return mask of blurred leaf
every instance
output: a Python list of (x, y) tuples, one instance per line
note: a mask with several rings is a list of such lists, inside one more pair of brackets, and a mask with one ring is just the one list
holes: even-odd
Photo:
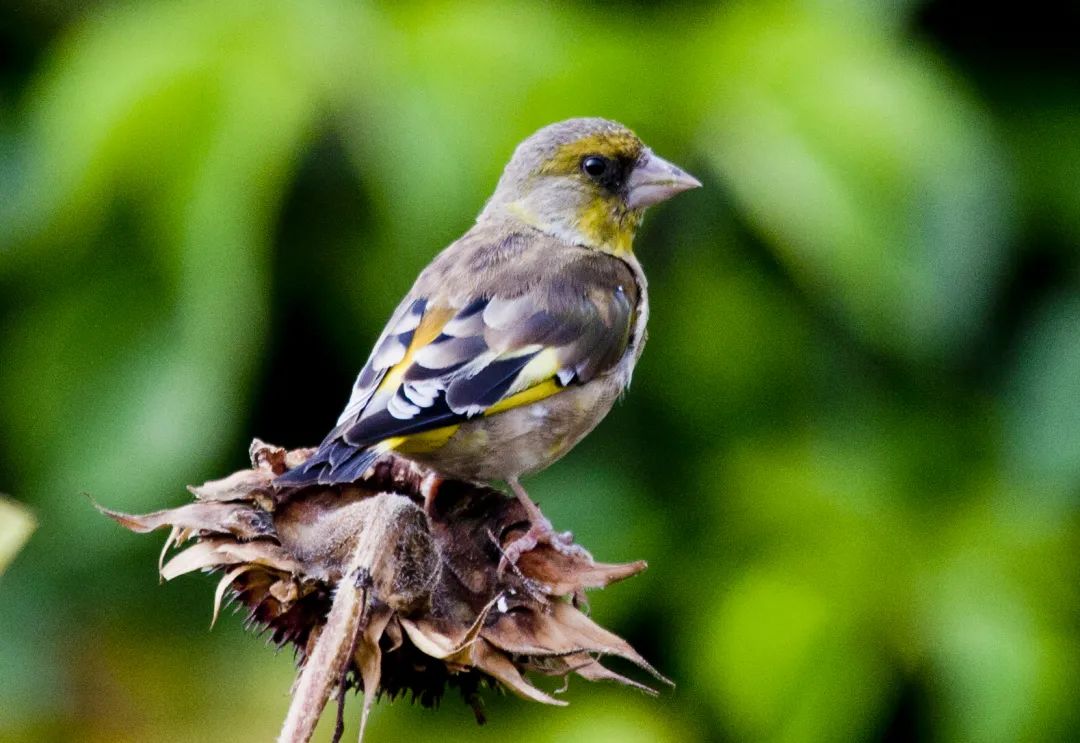
[(20, 504), (0, 494), (0, 576), (29, 538), (36, 527), (36, 522), (29, 510)]
[(694, 642), (709, 650), (695, 662), (695, 672), (715, 688), (715, 698), (738, 739), (802, 741), (867, 738), (893, 702), (896, 659), (905, 656), (895, 645), (907, 637), (897, 612), (909, 590), (912, 562), (907, 559), (912, 535), (902, 513), (888, 496), (893, 489), (885, 451), (864, 432), (851, 432), (851, 441), (828, 436), (763, 441), (742, 450), (726, 466), (705, 468), (704, 477), (723, 470), (727, 499), (715, 506), (724, 513), (722, 543), (755, 545), (749, 555), (743, 554), (731, 583), (719, 583), (712, 608), (702, 611)]
[(118, 196), (132, 195), (142, 200), (158, 220), (172, 217), (177, 180), (190, 180), (200, 161), (212, 153), (214, 130), (231, 111), (246, 134), (259, 138), (294, 137), (290, 110), (299, 107), (305, 117), (332, 92), (353, 81), (342, 69), (358, 69), (349, 49), (360, 40), (362, 14), (331, 1), (296, 6), (285, 3), (173, 2), (113, 6), (88, 15), (68, 33), (49, 58), (50, 63), (33, 81), (22, 116), (24, 128), (14, 147), (25, 178), (2, 214), (10, 227), (0, 238), (12, 250), (9, 264), (26, 268), (29, 260), (39, 262), (73, 243), (83, 249), (101, 228)]
[(922, 672), (942, 710), (932, 721), (942, 739), (1010, 740), (1040, 738), (1039, 732), (1064, 724), (1056, 708), (1080, 670), (1080, 653), (1062, 646), (1061, 631), (1072, 622), (1062, 608), (1076, 605), (1079, 592), (1072, 540), (1059, 522), (1035, 531), (1015, 517), (993, 485), (977, 477), (941, 483), (966, 490), (932, 494), (941, 507), (933, 518), (900, 495), (910, 472), (923, 472), (923, 483), (941, 486), (924, 475), (928, 466), (905, 436), (927, 437), (924, 425), (894, 431), (890, 416), (876, 413), (877, 425), (857, 429), (838, 421), (804, 443), (758, 442), (723, 467), (729, 502), (718, 505), (730, 525), (724, 535), (738, 564), (732, 582), (720, 582), (714, 605), (696, 629), (695, 642), (712, 648), (694, 667), (719, 693), (717, 700), (740, 738), (801, 740), (866, 738), (894, 703), (899, 678)]
[[(936, 726), (941, 739), (999, 741), (1060, 739), (1078, 717), (1070, 702), (1080, 675), (1080, 656), (1074, 643), (1065, 640), (1061, 631), (1072, 622), (1059, 609), (1076, 604), (1078, 588), (1075, 547), (1061, 530), (1033, 532), (1008, 511), (995, 511), (976, 501), (969, 509), (958, 509), (930, 546), (917, 594), (915, 626), (925, 649), (931, 689), (937, 701)], [(1047, 575), (1046, 565), (1062, 565), (1061, 570)]]
[[(664, 283), (652, 292), (651, 319), (663, 328), (650, 336), (648, 349), (635, 374), (635, 391), (657, 396), (680, 428), (725, 433), (760, 420), (760, 416), (785, 412), (785, 404), (805, 391), (813, 377), (815, 345), (805, 319), (787, 296), (746, 266), (728, 266), (711, 254), (681, 256)], [(716, 254), (727, 247), (716, 246)], [(702, 328), (711, 329), (707, 337)]]
[(1016, 483), (1020, 484), (1029, 504), (1035, 499), (1056, 508), (1075, 505), (1080, 494), (1080, 333), (1080, 298), (1070, 295), (1057, 298), (1039, 313), (1014, 354), (1012, 375), (1007, 392), (1004, 423), (1007, 459)]
[(1048, 91), (1041, 86), (1026, 92), (1026, 97), (1035, 97), (1036, 101), (1024, 100), (1013, 105), (1004, 120), (1016, 153), (1019, 195), (1031, 225), (1051, 230), (1065, 238), (1074, 258), (1080, 237), (1080, 190), (1076, 187), (1080, 179), (1080, 100), (1073, 85), (1061, 89)]
[(983, 317), (1001, 271), (1011, 217), (1006, 195), (1005, 172), (984, 113), (925, 49), (902, 49), (860, 14), (773, 2), (728, 6), (708, 35), (699, 68), (711, 75), (702, 85), (714, 91), (715, 113), (702, 138), (713, 163), (743, 209), (797, 281), (843, 318), (857, 335), (873, 345), (916, 359), (950, 357), (963, 348)]
[(860, 638), (848, 610), (804, 585), (788, 582), (779, 570), (774, 575), (751, 573), (742, 576), (711, 614), (717, 630), (706, 660), (714, 669), (730, 721), (738, 739), (808, 741), (865, 739), (873, 728), (888, 687), (887, 662), (873, 645)]
[[(273, 222), (287, 177), (310, 133), (314, 108), (322, 104), (357, 30), (358, 15), (332, 3), (307, 6), (237, 3), (212, 13), (201, 4), (169, 4), (118, 8), (77, 28), (53, 69), (38, 83), (26, 207), (16, 211), (16, 263), (26, 281), (62, 287), (60, 302), (26, 305), (3, 329), (9, 356), (0, 377), (0, 389), (26, 400), (5, 422), (9, 438), (50, 456), (21, 462), (39, 494), (66, 502), (82, 489), (109, 497), (112, 504), (154, 503), (178, 484), (197, 479), (198, 463), (211, 461), (233, 432), (268, 318), (266, 257)], [(131, 203), (136, 221), (127, 233), (95, 236), (119, 205)], [(70, 527), (81, 530), (87, 522), (68, 505), (60, 510)], [(86, 79), (108, 81), (105, 90), (86, 86)]]

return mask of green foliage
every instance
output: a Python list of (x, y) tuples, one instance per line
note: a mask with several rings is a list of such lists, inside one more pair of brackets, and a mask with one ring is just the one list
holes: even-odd
[(125, 511), (179, 504), (183, 486), (235, 469), (256, 434), (290, 446), (311, 444), (332, 422), (382, 322), (424, 263), (472, 222), (515, 143), (543, 124), (577, 114), (616, 117), (707, 185), (650, 214), (636, 247), (652, 280), (651, 340), (627, 400), (591, 438), (529, 486), (548, 514), (605, 560), (649, 559), (649, 573), (593, 597), (595, 615), (629, 637), (680, 686), (657, 700), (575, 684), (564, 712), (494, 698), (483, 730), (451, 699), (434, 715), (401, 703), (376, 709), (370, 738), (590, 740), (872, 740), (906, 732), (941, 740), (1056, 740), (1080, 735), (1073, 696), (1079, 679), (1080, 306), (1076, 296), (1080, 221), (1080, 93), (1046, 83), (1035, 96), (980, 84), (914, 32), (914, 3), (728, 3), (719, 8), (427, 3), (378, 8), (339, 1), (295, 2), (197, 1), (111, 4), (69, 16), (57, 5), (37, 9), (39, 23), (56, 31), (0, 89), (0, 487), (32, 507), (41, 526), (0, 580), (0, 739), (268, 740), (284, 714), (290, 666), (226, 621), (207, 637), (211, 584), (155, 585), (153, 540), (131, 538), (95, 515), (82, 492)]

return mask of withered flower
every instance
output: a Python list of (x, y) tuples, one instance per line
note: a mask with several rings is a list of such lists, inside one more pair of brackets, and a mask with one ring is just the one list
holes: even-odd
[[(426, 707), (434, 705), (449, 686), (457, 688), (483, 723), (480, 689), (498, 684), (528, 699), (558, 706), (566, 703), (531, 684), (525, 674), (614, 680), (653, 694), (653, 690), (603, 666), (603, 656), (622, 657), (667, 683), (628, 643), (594, 623), (580, 608), (585, 589), (602, 587), (642, 571), (646, 563), (599, 564), (581, 547), (559, 550), (544, 544), (522, 555), (516, 565), (501, 571), (502, 547), (530, 525), (520, 503), (491, 488), (441, 479), (414, 463), (387, 455), (365, 478), (353, 484), (281, 492), (271, 483), (276, 476), (306, 459), (311, 450), (288, 451), (256, 441), (251, 446), (252, 468), (190, 489), (197, 499), (191, 504), (139, 516), (101, 510), (133, 532), (171, 527), (158, 568), (164, 581), (198, 570), (222, 572), (212, 606), (215, 619), (228, 593), (248, 608), (248, 625), (265, 630), (278, 645), (294, 644), (301, 667), (279, 741), (309, 741), (323, 708), (336, 689), (339, 698), (338, 737), (345, 690), (354, 687), (364, 692), (361, 732), (374, 699), (382, 694), (391, 698), (407, 693)], [(165, 562), (169, 549), (187, 546)]]

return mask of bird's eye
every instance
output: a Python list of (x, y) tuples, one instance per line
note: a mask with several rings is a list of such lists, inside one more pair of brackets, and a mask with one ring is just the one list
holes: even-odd
[(604, 175), (608, 171), (609, 162), (606, 158), (595, 155), (591, 155), (584, 158), (581, 166), (583, 171), (591, 177), (598, 178)]

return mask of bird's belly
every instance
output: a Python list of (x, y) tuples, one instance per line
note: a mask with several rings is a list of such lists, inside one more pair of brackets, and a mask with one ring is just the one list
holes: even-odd
[(616, 373), (593, 379), (586, 385), (567, 388), (543, 400), (463, 423), (446, 444), (434, 451), (408, 455), (452, 477), (473, 480), (499, 480), (523, 475), (543, 469), (564, 455), (597, 425), (609, 411), (625, 386), (624, 375)]

